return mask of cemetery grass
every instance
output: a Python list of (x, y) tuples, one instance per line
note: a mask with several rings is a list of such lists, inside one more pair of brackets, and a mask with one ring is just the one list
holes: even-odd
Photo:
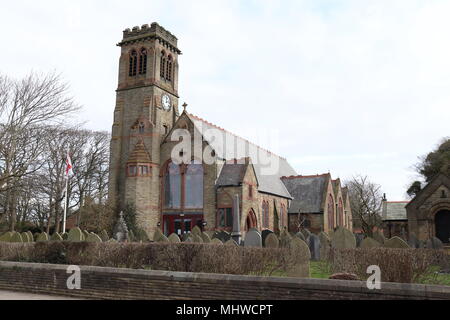
[(321, 261), (311, 261), (310, 266), (310, 272), (311, 278), (320, 279), (329, 279), (332, 274), (330, 266), (327, 262)]
[(429, 272), (420, 278), (416, 281), (420, 284), (435, 285), (439, 285), (450, 286), (450, 274), (446, 273), (441, 273), (439, 267), (432, 267)]

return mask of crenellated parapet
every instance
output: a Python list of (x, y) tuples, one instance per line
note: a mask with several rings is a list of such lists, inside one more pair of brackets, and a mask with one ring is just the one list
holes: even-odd
[(141, 27), (137, 26), (133, 27), (132, 29), (128, 28), (123, 31), (123, 40), (119, 43), (117, 45), (122, 47), (123, 46), (149, 40), (158, 40), (159, 42), (170, 50), (178, 54), (182, 54), (177, 45), (178, 38), (157, 23), (153, 22), (150, 26), (147, 24), (142, 25)]

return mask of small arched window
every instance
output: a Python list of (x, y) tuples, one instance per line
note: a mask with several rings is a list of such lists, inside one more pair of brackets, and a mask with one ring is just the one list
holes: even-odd
[(166, 80), (171, 81), (172, 79), (172, 64), (173, 66), (172, 56), (169, 55), (167, 61), (166, 75), (165, 78)]
[(142, 121), (141, 123), (140, 121), (138, 129), (139, 133), (139, 134), (143, 134), (145, 131), (145, 125)]
[(332, 196), (333, 195), (329, 195), (328, 208), (328, 216), (329, 230), (333, 230), (335, 226), (335, 209), (334, 200)]
[(147, 70), (147, 50), (144, 48), (142, 48), (140, 52), (139, 63), (139, 74), (143, 75), (146, 74)]
[(265, 201), (264, 201), (262, 205), (262, 209), (263, 227), (265, 228), (269, 228), (269, 203)]
[(166, 68), (166, 56), (164, 50), (161, 54), (160, 67), (160, 76), (163, 80), (165, 78)]
[(137, 72), (137, 59), (138, 59), (136, 50), (132, 50), (130, 54), (129, 61), (129, 77), (136, 76)]

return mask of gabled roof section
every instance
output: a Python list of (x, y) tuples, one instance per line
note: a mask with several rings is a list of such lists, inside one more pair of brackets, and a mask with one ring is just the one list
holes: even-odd
[(229, 161), (225, 163), (221, 171), (218, 179), (215, 186), (221, 187), (236, 186), (240, 186), (243, 184), (245, 176), (247, 170), (251, 164), (249, 163), (249, 159), (245, 159), (244, 162), (240, 161)]
[(264, 193), (272, 194), (278, 196), (291, 199), (292, 197), (280, 179), (283, 176), (288, 176), (297, 174), (293, 168), (289, 164), (286, 159), (278, 156), (269, 151), (264, 149), (205, 120), (191, 114), (187, 113), (186, 114), (200, 133), (205, 141), (210, 145), (220, 159), (229, 160), (246, 157), (250, 158), (254, 168), (257, 179), (259, 183), (258, 191)]
[(129, 158), (127, 162), (128, 163), (150, 163), (151, 159), (149, 154), (142, 139), (139, 139), (139, 140)]
[(383, 204), (383, 209), (382, 216), (384, 221), (401, 220), (407, 220), (407, 214), (406, 205), (410, 202), (406, 201), (390, 202), (385, 201)]
[(334, 193), (336, 200), (337, 201), (338, 201), (337, 197), (338, 197), (339, 190), (341, 187), (341, 181), (339, 178), (335, 180), (332, 180), (332, 184)]
[(428, 199), (429, 195), (435, 191), (442, 185), (443, 185), (450, 189), (450, 177), (449, 177), (442, 173), (440, 173), (427, 184), (416, 196), (407, 206), (407, 208), (411, 206), (419, 207), (421, 205)]
[(348, 187), (344, 187), (343, 189), (342, 187), (342, 194), (344, 203), (346, 202), (349, 195), (349, 191)]
[(319, 213), (323, 212), (323, 206), (329, 184), (331, 178), (331, 174), (322, 174), (324, 175), (308, 176), (299, 176), (283, 177), (282, 180), (290, 193), (294, 197), (288, 213)]

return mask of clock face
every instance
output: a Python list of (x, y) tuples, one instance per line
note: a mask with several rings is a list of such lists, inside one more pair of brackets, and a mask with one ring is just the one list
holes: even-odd
[(165, 111), (166, 109), (166, 111), (170, 110), (171, 106), (171, 100), (169, 96), (165, 94), (162, 97), (162, 105)]

